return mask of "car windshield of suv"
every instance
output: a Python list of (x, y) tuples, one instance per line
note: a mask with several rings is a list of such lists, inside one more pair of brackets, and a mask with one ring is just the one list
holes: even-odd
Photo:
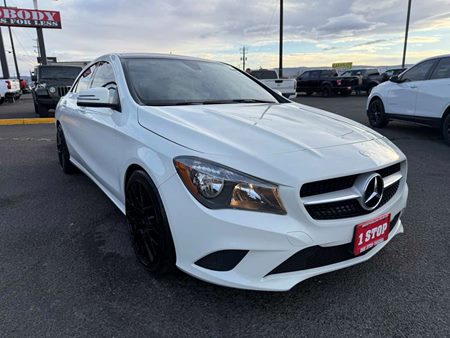
[(49, 66), (47, 67), (43, 67), (39, 68), (39, 75), (41, 79), (73, 79), (73, 80), (78, 76), (82, 69), (81, 67), (69, 67), (53, 66)]
[(206, 104), (253, 103), (279, 103), (277, 99), (256, 82), (231, 66), (220, 63), (197, 60), (168, 59), (154, 58), (130, 58), (123, 60), (128, 84), (136, 100), (145, 105), (156, 105), (160, 106), (171, 105)]

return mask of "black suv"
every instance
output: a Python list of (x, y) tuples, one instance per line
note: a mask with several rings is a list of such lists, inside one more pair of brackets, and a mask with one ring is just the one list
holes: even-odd
[(34, 81), (34, 87), (32, 90), (35, 112), (41, 117), (48, 117), (54, 114), (49, 112), (50, 109), (55, 109), (59, 99), (67, 93), (78, 75), (81, 72), (82, 68), (78, 66), (54, 65), (48, 65), (44, 66), (42, 65), (35, 68), (35, 72), (31, 79)]

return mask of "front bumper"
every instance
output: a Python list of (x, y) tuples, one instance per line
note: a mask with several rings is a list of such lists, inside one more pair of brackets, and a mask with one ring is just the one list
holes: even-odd
[[(187, 273), (205, 281), (225, 286), (255, 290), (278, 291), (289, 290), (298, 283), (313, 276), (351, 266), (370, 259), (398, 234), (403, 232), (403, 226), (400, 220), (390, 225), (392, 229), (387, 240), (366, 253), (351, 259), (332, 264), (310, 269), (276, 274), (270, 274), (274, 269), (299, 251), (314, 246), (329, 247), (352, 242), (355, 225), (389, 212), (393, 216), (401, 213), (406, 206), (408, 192), (408, 188), (405, 182), (401, 185), (396, 194), (388, 203), (369, 215), (325, 222), (314, 220), (297, 204), (298, 200), (291, 198), (299, 193), (292, 188), (286, 187), (279, 191), (288, 211), (287, 215), (278, 215), (236, 210), (211, 210), (201, 206), (190, 194), (176, 174), (158, 188), (165, 207), (176, 249), (178, 267)], [(249, 252), (230, 271), (219, 271), (205, 268), (198, 265), (198, 261), (211, 254), (223, 250), (244, 250)], [(288, 212), (296, 207), (298, 212)]]

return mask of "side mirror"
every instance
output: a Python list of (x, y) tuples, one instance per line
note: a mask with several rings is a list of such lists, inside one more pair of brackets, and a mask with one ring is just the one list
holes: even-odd
[(77, 101), (77, 105), (83, 107), (109, 108), (116, 110), (120, 110), (120, 105), (117, 90), (112, 88), (108, 89), (103, 87), (97, 88), (90, 88), (85, 90), (81, 90), (78, 95)]
[(391, 79), (388, 79), (392, 82), (396, 83), (400, 83), (402, 82), (399, 77), (398, 75), (395, 75), (389, 78)]
[(36, 82), (37, 81), (37, 77), (36, 74), (33, 73), (31, 76), (31, 81)]

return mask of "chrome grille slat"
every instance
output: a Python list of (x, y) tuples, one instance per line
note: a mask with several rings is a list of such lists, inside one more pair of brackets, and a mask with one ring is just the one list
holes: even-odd
[[(379, 208), (390, 200), (394, 196), (398, 189), (402, 178), (401, 167), (401, 162), (385, 168), (373, 171), (373, 173), (377, 173), (382, 176), (384, 185), (384, 191), (380, 204), (373, 210), (367, 210), (361, 206), (360, 202), (362, 197), (361, 187), (358, 188), (358, 182), (362, 179), (364, 179), (364, 175), (371, 174), (366, 172), (361, 174), (341, 177), (333, 179), (329, 179), (305, 184), (300, 191), (300, 195), (303, 203), (306, 209), (312, 218), (320, 220), (349, 218), (367, 214)], [(316, 194), (311, 194), (315, 191), (320, 193)], [(304, 189), (305, 185), (308, 188)]]

